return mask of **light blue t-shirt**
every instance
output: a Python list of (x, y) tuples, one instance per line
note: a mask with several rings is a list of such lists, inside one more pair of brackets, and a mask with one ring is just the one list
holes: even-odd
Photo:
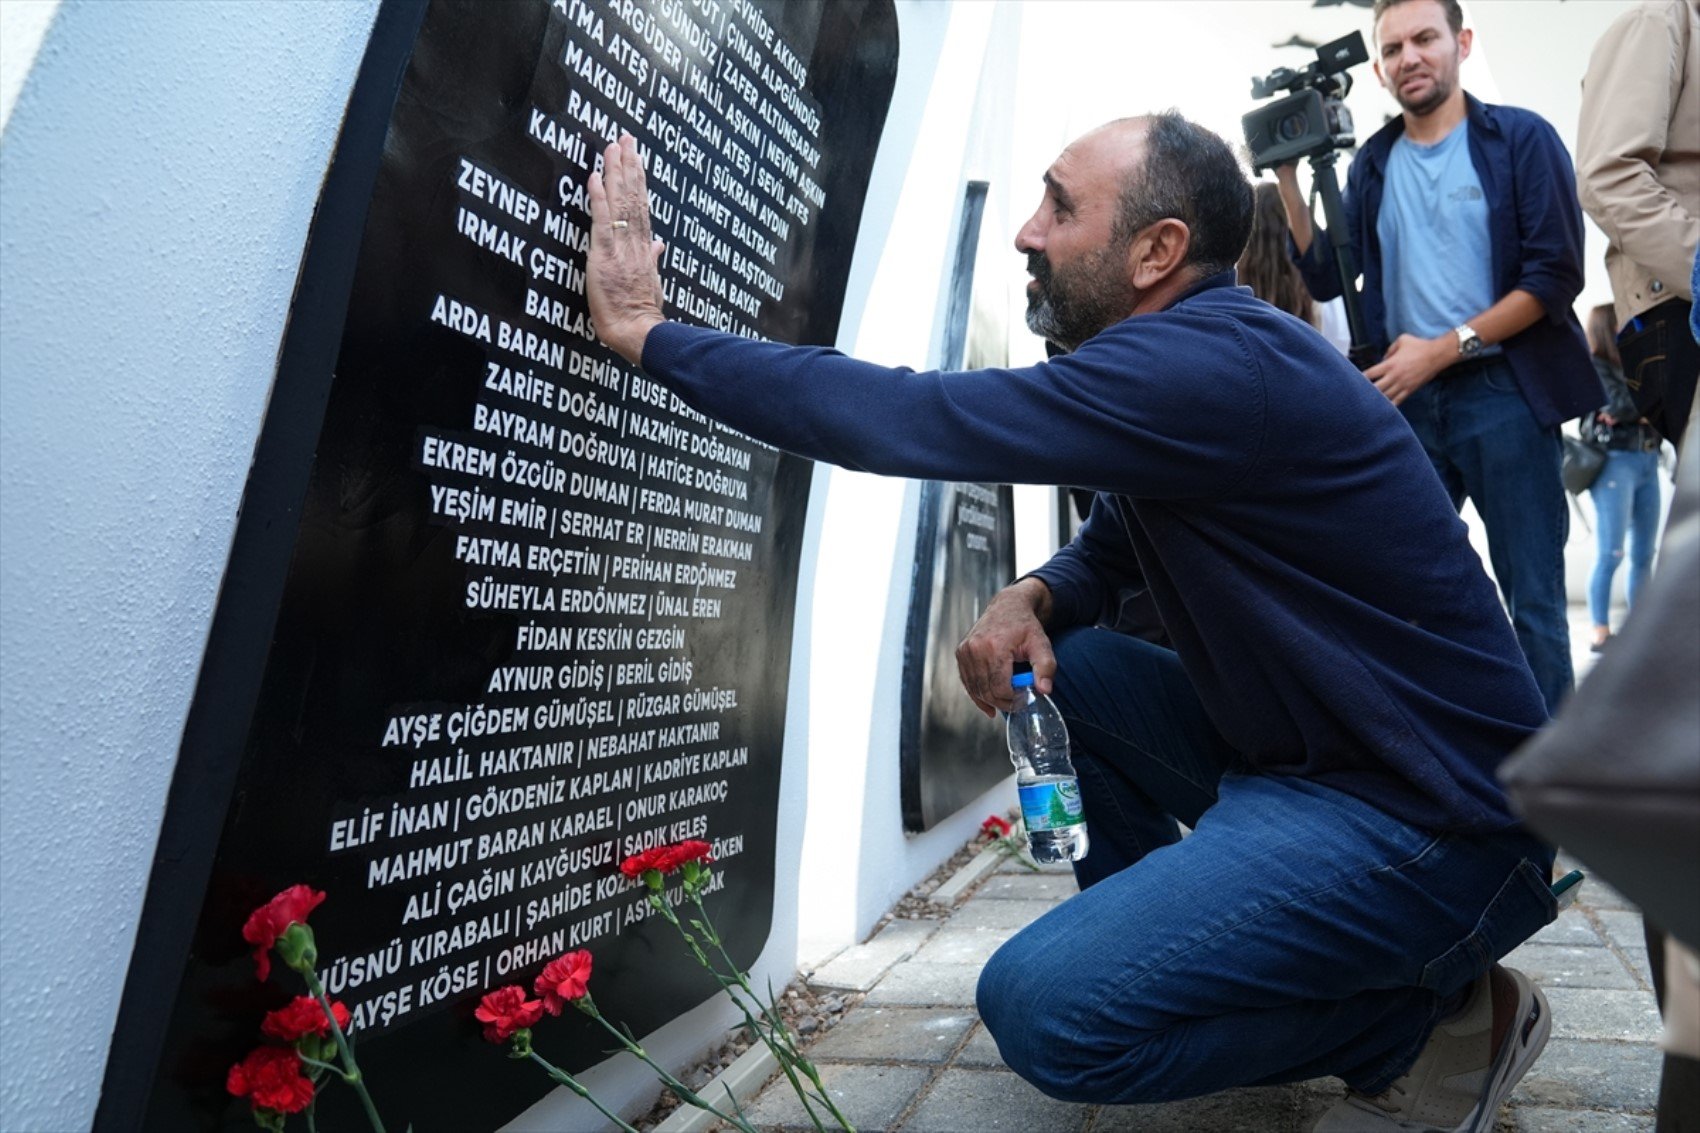
[(1390, 342), (1402, 332), (1433, 339), (1490, 307), (1494, 303), (1488, 205), (1468, 149), (1467, 118), (1438, 143), (1423, 146), (1401, 135), (1395, 142), (1388, 157), (1384, 194), (1376, 231), (1382, 252), (1387, 337)]

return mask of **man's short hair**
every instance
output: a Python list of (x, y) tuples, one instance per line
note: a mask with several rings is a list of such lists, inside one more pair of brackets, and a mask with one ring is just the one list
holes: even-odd
[[(1463, 27), (1463, 13), (1459, 0), (1434, 0), (1442, 5), (1445, 12), (1447, 24), (1456, 39)], [(1391, 8), (1412, 0), (1375, 0), (1372, 13), (1372, 29), (1378, 29), (1381, 17)]]
[(1204, 276), (1232, 268), (1244, 250), (1252, 227), (1254, 202), (1252, 188), (1240, 163), (1229, 146), (1220, 137), (1171, 110), (1145, 118), (1145, 159), (1137, 175), (1123, 183), (1111, 236), (1123, 247), (1142, 229), (1167, 217), (1182, 220), (1191, 232), (1187, 263)]

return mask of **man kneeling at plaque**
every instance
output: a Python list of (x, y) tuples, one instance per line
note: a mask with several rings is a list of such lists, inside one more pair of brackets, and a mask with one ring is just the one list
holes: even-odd
[[(984, 967), (977, 1006), (1007, 1065), (1051, 1097), (1084, 1103), (1148, 1103), (1332, 1075), (1351, 1089), (1317, 1129), (1485, 1129), (1550, 1035), (1548, 1004), (1528, 978), (1494, 962), (1556, 915), (1547, 880), (1553, 855), (1513, 818), (1494, 769), (1547, 718), (1542, 699), (1498, 599), (1433, 468), (1400, 413), (1315, 330), (1237, 287), (1232, 269), (1249, 235), (1254, 195), (1223, 140), (1172, 113), (1113, 122), (1072, 143), (1045, 173), (1043, 199), (1014, 242), (1029, 259), (1029, 326), (1070, 352), (1029, 368), (920, 373), (863, 363), (828, 349), (759, 342), (665, 320), (641, 166), (630, 138), (610, 147), (592, 180), (588, 302), (602, 341), (706, 414), (781, 449), (848, 468), (911, 478), (1085, 486), (1098, 495), (1075, 541), (996, 597), (957, 653), (965, 689), (986, 713), (1012, 707), (1011, 663), (1026, 660), (1069, 724), (1092, 842), (1076, 871), (1082, 891), (1015, 936)], [(1174, 650), (1095, 627), (1128, 580), (1144, 578)]]

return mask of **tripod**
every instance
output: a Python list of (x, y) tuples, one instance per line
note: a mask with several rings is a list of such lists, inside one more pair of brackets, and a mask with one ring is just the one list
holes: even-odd
[(1344, 217), (1342, 196), (1335, 169), (1338, 151), (1330, 149), (1310, 156), (1309, 162), (1313, 172), (1313, 208), (1315, 196), (1321, 195), (1328, 236), (1332, 249), (1345, 307), (1350, 337), (1349, 358), (1361, 370), (1376, 362), (1368, 341), (1356, 284), (1357, 270), (1350, 248), (1350, 238)]

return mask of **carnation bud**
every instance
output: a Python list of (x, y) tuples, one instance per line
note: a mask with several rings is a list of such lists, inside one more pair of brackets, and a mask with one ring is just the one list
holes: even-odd
[(297, 1050), (303, 1057), (323, 1062), (329, 1062), (337, 1056), (337, 1051), (334, 1038), (330, 1036), (306, 1035), (296, 1041), (295, 1045)]
[(304, 923), (294, 921), (276, 940), (275, 949), (281, 961), (292, 970), (303, 973), (309, 973), (316, 967), (317, 959), (315, 938), (312, 929)]
[(530, 1056), (532, 1052), (531, 1040), (532, 1036), (530, 1028), (519, 1028), (512, 1033), (511, 1040), (511, 1048), (508, 1056), (513, 1059), (524, 1059)]

